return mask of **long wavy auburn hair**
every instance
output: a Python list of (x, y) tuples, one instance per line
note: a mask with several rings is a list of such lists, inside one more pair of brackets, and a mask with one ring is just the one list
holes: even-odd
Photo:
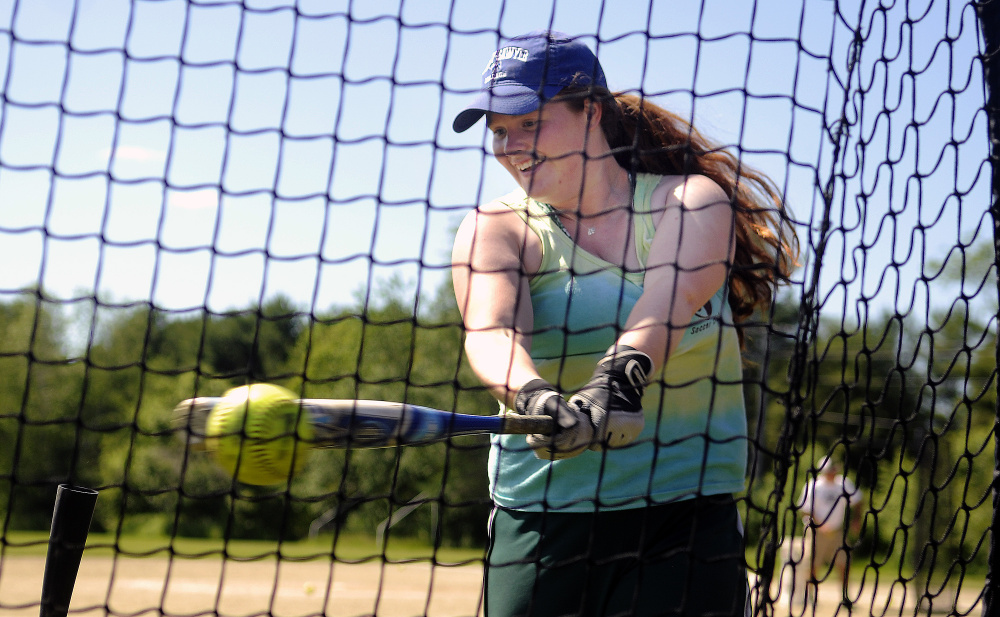
[(602, 106), (601, 125), (613, 155), (620, 166), (634, 173), (650, 173), (660, 175), (704, 175), (718, 184), (730, 199), (735, 215), (735, 257), (731, 265), (729, 303), (742, 340), (742, 325), (756, 312), (767, 312), (778, 285), (789, 282), (799, 256), (799, 243), (788, 216), (784, 200), (772, 180), (762, 173), (744, 164), (729, 151), (709, 140), (680, 116), (634, 94), (614, 93), (602, 88), (566, 88), (558, 97), (578, 111), (586, 110), (585, 101), (594, 101)]

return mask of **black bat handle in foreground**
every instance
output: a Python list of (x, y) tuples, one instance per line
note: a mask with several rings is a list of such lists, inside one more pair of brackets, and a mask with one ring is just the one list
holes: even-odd
[(89, 488), (60, 485), (57, 491), (51, 526), (48, 550), (44, 568), (41, 594), (40, 617), (63, 617), (67, 615), (96, 503), (98, 492)]

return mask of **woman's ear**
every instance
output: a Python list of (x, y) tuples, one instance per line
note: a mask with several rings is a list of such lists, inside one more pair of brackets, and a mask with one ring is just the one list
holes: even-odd
[(592, 99), (585, 100), (584, 112), (586, 113), (588, 120), (588, 129), (594, 129), (601, 130), (601, 120), (603, 112), (603, 106), (598, 102)]

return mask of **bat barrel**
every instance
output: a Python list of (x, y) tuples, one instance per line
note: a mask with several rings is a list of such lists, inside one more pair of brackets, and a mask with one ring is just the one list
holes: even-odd
[(188, 446), (194, 450), (204, 450), (205, 446), (204, 441), (207, 421), (212, 408), (222, 399), (218, 397), (196, 397), (198, 398), (187, 399), (181, 402), (175, 407), (172, 420), (172, 427), (180, 437), (186, 441)]
[(59, 485), (54, 507), (47, 555), (44, 568), (41, 594), (40, 617), (63, 617), (67, 615), (96, 503), (98, 491), (88, 488)]

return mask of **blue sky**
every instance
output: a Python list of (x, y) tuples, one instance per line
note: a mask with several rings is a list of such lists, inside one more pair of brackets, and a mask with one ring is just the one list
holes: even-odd
[[(511, 189), (510, 180), (484, 152), (484, 127), (456, 136), (449, 125), (475, 88), (499, 37), (549, 27), (582, 36), (598, 52), (613, 89), (635, 90), (693, 119), (700, 129), (770, 175), (785, 193), (807, 246), (818, 246), (825, 187), (833, 186), (820, 295), (828, 311), (915, 310), (933, 300), (930, 264), (950, 247), (989, 235), (986, 129), (975, 17), (971, 7), (957, 3), (909, 2), (882, 9), (853, 1), (715, 0), (688, 2), (653, 0), (424, 0), (187, 2), (182, 0), (0, 0), (0, 81), (4, 95), (0, 131), (0, 295), (40, 285), (53, 299), (147, 300), (164, 309), (233, 309), (283, 292), (304, 309), (319, 312), (351, 302), (374, 282), (398, 274), (422, 293), (432, 294), (447, 274), (452, 229), (467, 209)], [(864, 40), (855, 64), (850, 63), (854, 27)], [(847, 122), (836, 161), (834, 140), (842, 113)], [(810, 271), (817, 254), (809, 249), (800, 278)]]

